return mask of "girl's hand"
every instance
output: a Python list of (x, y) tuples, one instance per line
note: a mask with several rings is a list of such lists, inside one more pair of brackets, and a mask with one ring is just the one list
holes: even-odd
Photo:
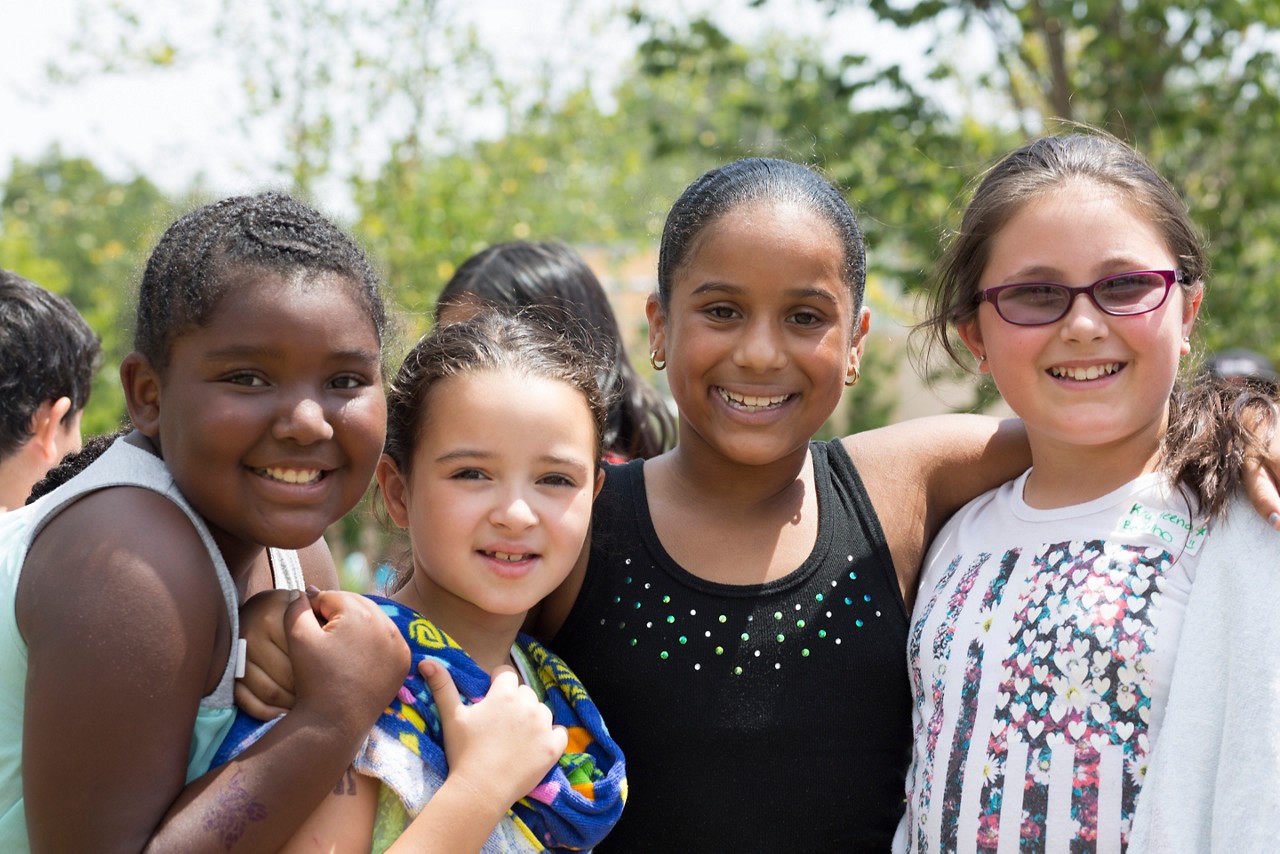
[(495, 668), (490, 689), (484, 698), (469, 706), (463, 704), (452, 679), (441, 663), (428, 659), (420, 663), (419, 670), (433, 694), (441, 719), (449, 768), (448, 782), (463, 785), (484, 802), (500, 808), (502, 813), (536, 786), (565, 751), (569, 737), (564, 727), (552, 724), (551, 711), (528, 686), (521, 685), (514, 670), (506, 666)]
[(245, 602), (240, 608), (240, 635), (246, 646), (244, 675), (236, 680), (234, 697), (236, 703), (243, 711), (261, 720), (269, 720), (288, 711), (295, 703), (293, 668), (289, 655), (289, 646), (284, 627), (284, 617), (288, 604), (300, 594), (293, 590), (276, 589), (261, 591)]
[[(1277, 422), (1277, 401), (1274, 394), (1264, 396), (1255, 393), (1253, 401), (1264, 401), (1263, 408), (1238, 409), (1239, 402), (1228, 401), (1234, 418), (1238, 420), (1239, 428), (1252, 434), (1253, 440), (1245, 444), (1243, 461), (1240, 471), (1240, 484), (1257, 512), (1276, 530), (1280, 530), (1280, 464), (1280, 426)], [(1218, 383), (1217, 388), (1233, 393), (1238, 393), (1239, 388)]]
[(307, 704), (334, 716), (333, 720), (349, 723), (368, 730), (402, 684), (409, 671), (411, 659), (407, 645), (392, 621), (372, 600), (358, 594), (340, 591), (309, 592), (289, 604), (285, 614), (287, 646), (292, 664), (297, 707)]

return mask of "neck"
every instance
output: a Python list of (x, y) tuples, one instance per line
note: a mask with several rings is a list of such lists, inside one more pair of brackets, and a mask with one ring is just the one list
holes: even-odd
[[(688, 443), (681, 441), (674, 449), (648, 462), (646, 466), (653, 466), (653, 474), (668, 477), (690, 501), (712, 505), (726, 512), (757, 513), (793, 499), (795, 490), (801, 482), (810, 460), (808, 442), (778, 460), (762, 465), (746, 465), (727, 458), (698, 443)], [(646, 479), (651, 475), (647, 468)]]
[(41, 471), (27, 460), (26, 446), (19, 448), (17, 452), (0, 462), (0, 512), (10, 509), (22, 508), (30, 492), (30, 488), (42, 477)]
[(1138, 477), (1156, 470), (1160, 459), (1159, 451), (1160, 435), (1097, 446), (1067, 444), (1044, 438), (1037, 438), (1028, 431), (1032, 450), (1033, 466), (1025, 485), (1023, 498), (1030, 506), (1040, 509), (1050, 509), (1083, 503), (1106, 495)]

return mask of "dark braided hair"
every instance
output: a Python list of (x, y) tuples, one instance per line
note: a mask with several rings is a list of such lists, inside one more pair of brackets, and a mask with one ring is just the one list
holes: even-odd
[(658, 392), (638, 375), (630, 363), (613, 309), (596, 275), (578, 253), (562, 243), (517, 241), (493, 245), (467, 259), (444, 287), (436, 302), (436, 322), (453, 309), (473, 307), (520, 309), (540, 305), (546, 317), (577, 338), (582, 349), (594, 353), (601, 367), (598, 379), (602, 392), (613, 401), (603, 435), (604, 449), (631, 458), (651, 458), (663, 452), (675, 438), (675, 422)]
[(42, 479), (35, 484), (25, 502), (29, 504), (65, 483), (84, 470), (99, 457), (119, 438), (131, 432), (132, 427), (123, 427), (113, 433), (98, 435), (85, 439), (80, 450), (65, 455), (59, 464), (48, 470)]
[(150, 256), (140, 285), (133, 347), (162, 371), (166, 365), (171, 342), (187, 328), (205, 325), (228, 287), (230, 272), (247, 266), (283, 274), (299, 270), (337, 274), (351, 281), (352, 289), (367, 309), (380, 342), (384, 335), (386, 311), (377, 275), (363, 250), (341, 228), (307, 205), (283, 193), (267, 192), (256, 195), (231, 197), (199, 208), (177, 220), (163, 235)]
[(669, 307), (673, 277), (686, 262), (700, 235), (709, 224), (739, 207), (758, 202), (793, 203), (808, 210), (829, 224), (841, 242), (844, 250), (843, 279), (852, 294), (855, 323), (862, 305), (866, 274), (865, 248), (862, 233), (856, 217), (846, 200), (831, 183), (808, 167), (790, 161), (764, 158), (747, 158), (709, 171), (693, 182), (676, 201), (668, 214), (661, 239), (658, 272), (659, 301), (664, 309)]

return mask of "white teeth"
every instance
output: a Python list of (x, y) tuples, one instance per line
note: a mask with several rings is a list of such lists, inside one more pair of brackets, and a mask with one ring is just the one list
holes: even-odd
[(271, 479), (292, 484), (308, 484), (316, 482), (321, 478), (322, 473), (318, 470), (302, 470), (275, 468), (269, 468), (259, 470)]
[(520, 553), (488, 552), (489, 555), (495, 559), (507, 562), (517, 562), (528, 558), (532, 555), (525, 553)]
[(722, 388), (717, 388), (720, 395), (730, 406), (750, 412), (757, 412), (778, 406), (790, 399), (791, 395), (787, 394), (774, 396), (760, 396), (744, 395), (732, 392)]
[(1086, 368), (1052, 367), (1050, 371), (1051, 375), (1058, 378), (1065, 378), (1080, 381), (1094, 380), (1102, 376), (1107, 376), (1117, 372), (1122, 368), (1122, 363), (1108, 363), (1101, 365), (1092, 365)]

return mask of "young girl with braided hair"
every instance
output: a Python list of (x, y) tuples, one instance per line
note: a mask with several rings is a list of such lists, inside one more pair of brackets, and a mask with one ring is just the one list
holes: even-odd
[(349, 594), (322, 593), (315, 603), (322, 625), (302, 597), (286, 612), (298, 700), (289, 720), (234, 762), (209, 772), (210, 758), (232, 722), (239, 602), (259, 590), (284, 584), (334, 587), (337, 578), (321, 533), (354, 506), (369, 484), (386, 430), (381, 358), (384, 311), (378, 282), (365, 256), (346, 234), (312, 209), (280, 193), (226, 199), (183, 216), (167, 230), (150, 257), (139, 292), (134, 351), (122, 362), (121, 375), (133, 430), (66, 484), (0, 519), (0, 727), (0, 848), (8, 850), (183, 851), (270, 850), (278, 847), (329, 792), (408, 669), (408, 652), (391, 622), (371, 602)]

